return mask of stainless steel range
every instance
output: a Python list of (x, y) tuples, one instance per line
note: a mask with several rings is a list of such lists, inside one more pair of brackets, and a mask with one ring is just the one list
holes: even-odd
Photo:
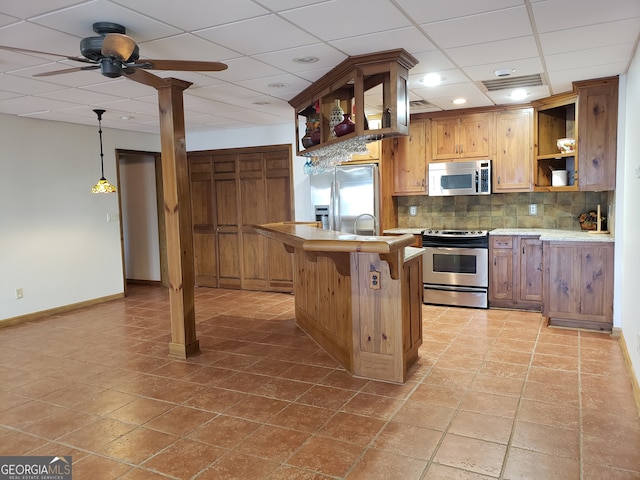
[(488, 283), (489, 279), (488, 270), (488, 231), (480, 230), (471, 231), (463, 230), (439, 230), (431, 229), (422, 231), (422, 246), (426, 249), (423, 258), (423, 277), (424, 291), (423, 302), (429, 304), (447, 305), (482, 308), (488, 308)]

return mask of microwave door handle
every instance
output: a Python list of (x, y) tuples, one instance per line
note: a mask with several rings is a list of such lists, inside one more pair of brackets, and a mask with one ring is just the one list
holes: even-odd
[(475, 175), (475, 188), (477, 194), (479, 191), (479, 174), (478, 170), (476, 170)]

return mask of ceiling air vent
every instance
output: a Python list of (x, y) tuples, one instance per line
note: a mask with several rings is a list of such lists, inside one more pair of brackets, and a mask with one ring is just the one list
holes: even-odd
[(494, 91), (508, 89), (522, 88), (527, 87), (542, 86), (543, 84), (540, 74), (531, 75), (516, 77), (506, 77), (490, 80), (482, 81), (482, 83), (488, 91)]
[(431, 108), (439, 108), (425, 100), (415, 100), (409, 102), (410, 108), (416, 109)]

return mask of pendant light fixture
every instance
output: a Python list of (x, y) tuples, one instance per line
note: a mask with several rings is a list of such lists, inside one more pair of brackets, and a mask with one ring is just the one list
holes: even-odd
[(100, 147), (100, 151), (101, 171), (102, 175), (100, 179), (97, 184), (92, 187), (92, 193), (116, 193), (116, 187), (108, 182), (104, 176), (103, 154), (102, 135), (101, 123), (102, 115), (106, 110), (100, 109), (95, 109), (93, 110), (96, 114), (98, 119), (99, 131)]

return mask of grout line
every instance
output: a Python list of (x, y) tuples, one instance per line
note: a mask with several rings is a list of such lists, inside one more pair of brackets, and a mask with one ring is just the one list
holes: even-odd
[(534, 344), (532, 348), (529, 363), (527, 367), (527, 370), (519, 396), (511, 430), (507, 444), (503, 464), (499, 475), (499, 479), (503, 479), (511, 450), (518, 417), (524, 396), (524, 394), (535, 354), (543, 327), (544, 323), (540, 318), (538, 326), (538, 330)]

